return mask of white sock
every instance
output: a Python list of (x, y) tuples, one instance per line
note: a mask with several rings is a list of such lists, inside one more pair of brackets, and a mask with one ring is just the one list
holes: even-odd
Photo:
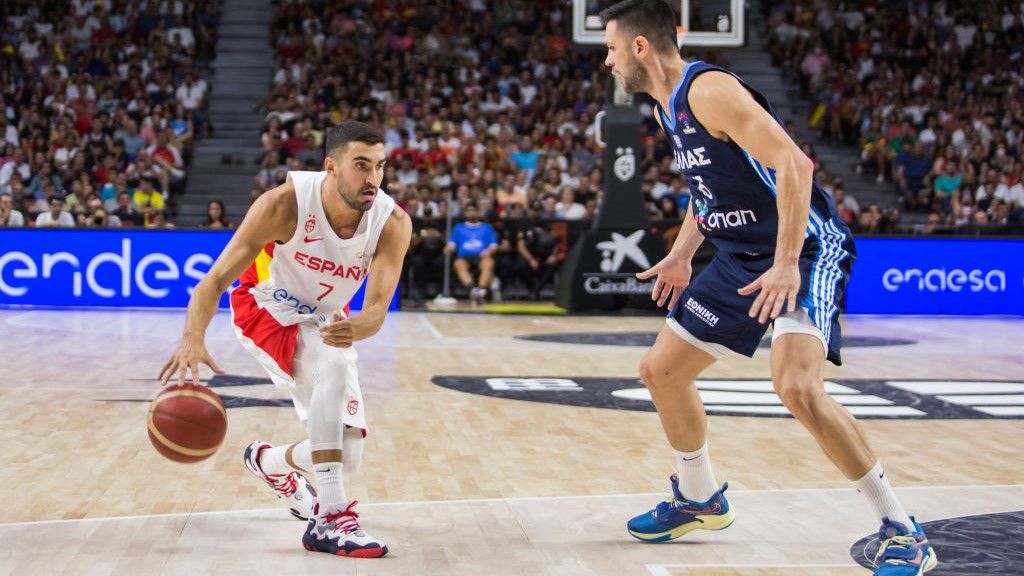
[[(283, 475), (295, 471), (302, 473), (312, 471), (312, 464), (310, 443), (308, 439), (296, 444), (286, 444), (265, 449), (260, 452), (258, 464), (266, 475)], [(294, 467), (289, 464), (286, 456), (288, 451), (293, 446), (291, 458), (298, 468)]]
[(898, 500), (885, 474), (880, 460), (861, 478), (853, 482), (856, 489), (867, 497), (879, 518), (886, 517), (890, 520), (901, 524), (909, 530), (914, 530), (913, 524), (909, 517)]
[(313, 465), (320, 507), (319, 511), (321, 515), (330, 512), (336, 512), (344, 508), (348, 503), (345, 493), (342, 478), (343, 464), (339, 462), (327, 462)]
[(683, 452), (674, 450), (677, 463), (680, 490), (686, 499), (696, 502), (704, 502), (711, 498), (720, 487), (715, 478), (711, 464), (706, 442), (701, 448), (694, 452)]
[(291, 460), (297, 468), (291, 467), (307, 476), (313, 469), (310, 440), (306, 439), (294, 445), (294, 448), (291, 455)]

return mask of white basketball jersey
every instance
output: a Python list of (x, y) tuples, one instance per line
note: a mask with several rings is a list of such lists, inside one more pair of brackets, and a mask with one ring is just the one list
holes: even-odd
[(321, 195), (321, 187), (327, 172), (294, 171), (288, 173), (295, 189), (298, 211), (296, 231), (288, 242), (275, 246), (268, 270), (269, 276), (250, 290), (260, 307), (268, 310), (282, 324), (294, 324), (308, 319), (323, 323), (328, 321), (333, 312), (342, 310), (348, 304), (367, 276), (381, 233), (395, 206), (395, 201), (379, 188), (370, 210), (365, 212), (353, 236), (347, 239), (340, 238), (331, 227), (324, 211)]

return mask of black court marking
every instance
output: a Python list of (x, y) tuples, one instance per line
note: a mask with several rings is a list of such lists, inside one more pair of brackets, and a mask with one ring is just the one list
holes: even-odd
[[(657, 334), (653, 332), (617, 332), (613, 333), (599, 332), (588, 332), (586, 333), (560, 333), (514, 336), (518, 339), (546, 342), (572, 344), (622, 346), (629, 346), (648, 347), (654, 344)], [(852, 335), (842, 337), (842, 347), (863, 347), (896, 346), (916, 344), (915, 340), (907, 339)], [(759, 344), (759, 348), (771, 348), (771, 337), (764, 337)]]
[(226, 374), (224, 375), (214, 375), (206, 384), (211, 388), (247, 386), (273, 384), (270, 378), (263, 376), (254, 377), (250, 376), (243, 376)]
[[(939, 520), (922, 524), (929, 541), (934, 547), (940, 563), (928, 576), (1019, 576), (1024, 574), (1024, 548), (1020, 544), (1024, 539), (1024, 511), (1016, 511)], [(853, 559), (862, 566), (869, 568), (878, 549), (879, 542), (876, 534), (861, 539), (852, 546), (850, 552)]]
[[(268, 399), (219, 394), (226, 409), (258, 407), (294, 407), (293, 401), (289, 399)], [(215, 375), (205, 383), (209, 388), (221, 388), (263, 385), (273, 385), (272, 380), (267, 377), (256, 377), (225, 374), (226, 375)], [(105, 399), (99, 401), (124, 402), (150, 402), (152, 398), (147, 399)]]
[[(292, 399), (267, 399), (244, 397), (228, 395), (219, 395), (226, 409), (258, 407), (294, 407)], [(148, 403), (152, 399), (101, 399), (100, 402), (119, 402)]]
[[(656, 408), (648, 398), (637, 398), (635, 394), (623, 394), (624, 391), (641, 393), (645, 390), (642, 382), (635, 378), (563, 377), (534, 376), (530, 377), (486, 376), (436, 376), (431, 380), (438, 386), (462, 392), (506, 399), (581, 407), (654, 412)], [(830, 381), (854, 390), (861, 396), (871, 396), (888, 401), (887, 407), (912, 409), (918, 411), (910, 414), (856, 414), (857, 418), (878, 419), (1024, 419), (1024, 412), (1020, 415), (996, 416), (975, 409), (969, 405), (947, 402), (932, 394), (920, 394), (895, 387), (880, 379), (830, 379)], [(763, 394), (758, 403), (747, 403), (742, 401), (716, 402), (705, 400), (705, 405), (711, 415), (755, 417), (792, 417), (789, 413), (781, 410), (782, 402), (775, 396), (769, 398)], [(730, 392), (736, 390), (724, 384), (716, 387), (716, 381), (757, 384), (766, 392), (770, 392), (770, 384), (763, 379), (700, 379), (698, 383), (701, 392)], [(840, 403), (858, 394), (833, 394)], [(1020, 404), (1024, 405), (1024, 394), (1020, 394)], [(845, 404), (851, 408), (856, 404)]]

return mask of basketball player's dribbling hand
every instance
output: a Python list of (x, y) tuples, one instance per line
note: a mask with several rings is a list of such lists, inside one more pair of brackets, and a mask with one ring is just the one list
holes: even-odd
[(206, 364), (217, 374), (224, 374), (223, 370), (215, 363), (207, 350), (203, 339), (183, 338), (178, 348), (172, 357), (163, 367), (158, 378), (162, 385), (167, 385), (171, 377), (177, 372), (178, 378), (178, 384), (184, 384), (187, 373), (191, 375), (191, 382), (199, 385), (199, 364)]
[(324, 325), (320, 327), (320, 334), (325, 344), (336, 347), (343, 348), (347, 348), (352, 345), (354, 338), (354, 331), (350, 321), (340, 312), (334, 312), (331, 323)]
[(763, 324), (779, 316), (785, 304), (787, 312), (793, 312), (796, 307), (796, 300), (801, 284), (799, 268), (796, 264), (790, 264), (776, 263), (753, 282), (737, 291), (740, 295), (748, 296), (760, 290), (749, 311), (749, 316), (756, 319)]
[(689, 259), (676, 257), (670, 254), (649, 269), (636, 274), (637, 279), (644, 280), (656, 276), (655, 284), (652, 290), (651, 297), (657, 304), (659, 308), (668, 303), (667, 309), (673, 309), (682, 293), (690, 282), (692, 274), (692, 267)]

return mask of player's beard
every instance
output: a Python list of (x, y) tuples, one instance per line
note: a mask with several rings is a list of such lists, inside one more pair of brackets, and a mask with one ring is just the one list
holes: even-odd
[(372, 206), (375, 198), (365, 199), (362, 194), (365, 188), (359, 188), (347, 193), (339, 182), (339, 194), (343, 201), (352, 209), (362, 212), (368, 211)]
[(648, 75), (646, 69), (637, 60), (631, 61), (631, 70), (626, 74), (622, 74), (622, 87), (625, 92), (631, 94), (639, 92), (647, 92), (646, 88), (648, 84)]

